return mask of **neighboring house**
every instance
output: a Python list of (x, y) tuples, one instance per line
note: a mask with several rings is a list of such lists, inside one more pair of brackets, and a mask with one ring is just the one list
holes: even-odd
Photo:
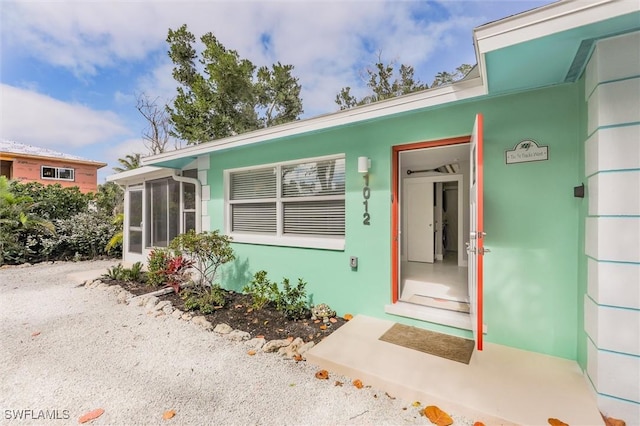
[(45, 184), (59, 184), (64, 187), (78, 186), (82, 193), (97, 192), (97, 170), (108, 164), (94, 161), (40, 147), (33, 146), (5, 140), (0, 140), (0, 175), (22, 182), (39, 182)]
[(145, 158), (144, 167), (108, 178), (126, 187), (125, 261), (144, 260), (152, 246), (164, 246), (178, 231), (219, 229), (233, 237), (237, 260), (224, 271), (223, 285), (239, 291), (253, 273), (265, 269), (273, 279), (303, 277), (315, 303), (326, 302), (340, 313), (364, 314), (476, 339), (480, 350), (485, 341), (574, 360), (583, 370), (603, 413), (640, 424), (640, 62), (640, 4), (635, 1), (591, 1), (562, 1), (478, 27), (474, 31), (478, 65), (464, 80), (450, 85), (344, 111), (261, 130)]

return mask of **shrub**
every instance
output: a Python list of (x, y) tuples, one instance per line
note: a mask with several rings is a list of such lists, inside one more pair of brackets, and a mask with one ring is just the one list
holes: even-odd
[(189, 279), (188, 270), (194, 263), (181, 255), (179, 255), (169, 259), (167, 266), (164, 272), (163, 272), (166, 278), (167, 285), (172, 287), (177, 294), (180, 291), (181, 285)]
[(255, 309), (260, 309), (270, 302), (274, 302), (276, 309), (290, 319), (295, 320), (308, 317), (310, 313), (310, 309), (306, 293), (306, 282), (299, 278), (296, 286), (291, 286), (288, 278), (283, 278), (282, 289), (274, 282), (271, 282), (267, 277), (267, 272), (263, 270), (256, 273), (253, 279), (248, 285), (243, 288), (243, 292), (251, 294), (252, 300), (252, 307)]
[(184, 291), (182, 297), (185, 302), (185, 310), (198, 310), (204, 314), (210, 314), (216, 311), (215, 310), (225, 306), (227, 302), (225, 292), (219, 285), (215, 284), (210, 287), (210, 288), (203, 292), (195, 289), (189, 289)]
[(193, 267), (199, 274), (198, 283), (203, 287), (208, 287), (213, 285), (218, 268), (225, 263), (232, 261), (235, 257), (232, 249), (230, 245), (231, 238), (225, 235), (221, 235), (218, 230), (196, 234), (194, 230), (191, 230), (186, 233), (179, 235), (171, 241), (169, 248), (185, 255), (194, 261)]
[(299, 278), (296, 286), (291, 286), (288, 279), (284, 277), (283, 282), (283, 289), (277, 292), (275, 301), (277, 310), (281, 312), (288, 318), (294, 320), (300, 319), (308, 317), (310, 312), (305, 289), (306, 282)]
[(46, 185), (36, 182), (21, 183), (17, 181), (12, 181), (10, 185), (11, 192), (18, 196), (27, 196), (36, 204), (33, 213), (45, 219), (52, 220), (69, 218), (79, 213), (87, 212), (89, 208), (89, 202), (94, 199), (94, 194), (83, 194), (78, 187), (62, 187), (59, 183), (55, 184)]
[(106, 278), (119, 281), (134, 281), (139, 282), (143, 280), (142, 271), (142, 262), (137, 262), (129, 269), (123, 267), (121, 263), (108, 269), (106, 273), (102, 276)]
[(143, 281), (143, 271), (142, 273), (143, 264), (140, 262), (135, 262), (130, 269), (126, 270), (126, 275), (125, 280), (130, 281), (140, 282)]
[(107, 254), (105, 248), (110, 240), (117, 230), (117, 227), (113, 223), (111, 218), (103, 214), (92, 212), (83, 212), (67, 219), (61, 219), (54, 221), (57, 237), (51, 237), (43, 239), (44, 252), (50, 257), (58, 259), (80, 258), (81, 259), (92, 259)]
[(268, 303), (275, 300), (278, 293), (278, 288), (276, 283), (268, 280), (266, 271), (262, 270), (262, 271), (257, 272), (251, 282), (243, 288), (243, 292), (251, 294), (252, 300), (252, 307), (255, 309), (261, 309)]
[(105, 279), (106, 278), (114, 280), (123, 281), (125, 276), (125, 270), (122, 265), (121, 263), (110, 268), (109, 267), (106, 273), (102, 275)]
[(165, 281), (165, 277), (164, 272), (167, 268), (170, 256), (168, 249), (156, 248), (149, 253), (148, 262), (147, 283), (151, 286), (161, 286)]
[(194, 263), (180, 254), (174, 256), (173, 252), (167, 249), (154, 249), (150, 254), (148, 260), (148, 265), (147, 282), (149, 285), (158, 286), (166, 284), (174, 288), (174, 292), (178, 293), (182, 284), (189, 279), (188, 270)]

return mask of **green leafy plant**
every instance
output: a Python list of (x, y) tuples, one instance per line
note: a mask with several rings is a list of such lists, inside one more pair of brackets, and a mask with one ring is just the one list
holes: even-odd
[(149, 254), (148, 263), (147, 284), (154, 286), (159, 286), (165, 284), (172, 287), (177, 294), (180, 291), (181, 285), (190, 278), (188, 271), (195, 263), (181, 254), (167, 249), (155, 249)]
[(141, 282), (143, 279), (143, 275), (142, 268), (143, 270), (143, 265), (141, 262), (137, 262), (133, 264), (131, 268), (126, 270), (126, 276), (127, 274), (126, 280), (131, 281), (137, 282)]
[(113, 266), (110, 268), (108, 268), (106, 273), (101, 276), (108, 279), (109, 279), (121, 281), (125, 280), (126, 275), (126, 271), (120, 262), (118, 265)]
[(122, 247), (123, 241), (123, 230), (124, 214), (120, 213), (113, 218), (112, 223), (117, 229), (115, 233), (110, 239), (105, 247), (105, 252), (109, 253), (117, 247)]
[(179, 255), (169, 259), (167, 266), (163, 273), (166, 278), (167, 285), (173, 288), (175, 293), (179, 293), (182, 284), (189, 279), (188, 273), (188, 269), (193, 265), (193, 261), (187, 259), (181, 255)]
[(147, 262), (148, 263), (147, 274), (147, 283), (151, 286), (161, 286), (165, 281), (165, 277), (164, 272), (167, 268), (171, 255), (167, 249), (157, 248), (150, 252)]
[(182, 293), (182, 297), (185, 302), (185, 310), (198, 310), (204, 314), (210, 314), (225, 306), (227, 302), (225, 291), (218, 285), (214, 283), (210, 288), (203, 292), (195, 289), (190, 289), (186, 290)]
[(143, 280), (143, 275), (142, 268), (143, 266), (141, 262), (137, 262), (130, 268), (124, 268), (122, 264), (120, 263), (108, 269), (106, 273), (102, 275), (102, 277), (114, 280), (121, 281), (135, 281), (139, 282)]
[(294, 320), (305, 318), (309, 316), (310, 311), (306, 293), (306, 282), (299, 278), (297, 285), (291, 286), (288, 278), (283, 278), (283, 289), (278, 291), (275, 300), (277, 310), (282, 313), (288, 318)]
[(277, 283), (269, 281), (267, 277), (267, 271), (261, 270), (255, 274), (253, 280), (243, 288), (243, 292), (251, 295), (252, 299), (252, 307), (258, 310), (263, 308), (268, 303), (275, 300), (278, 293)]
[(192, 266), (198, 273), (198, 284), (202, 287), (208, 287), (213, 285), (219, 267), (224, 264), (235, 259), (234, 253), (230, 245), (231, 238), (225, 235), (220, 234), (218, 230), (211, 232), (196, 233), (193, 229), (186, 233), (179, 235), (171, 241), (169, 248), (178, 253), (183, 254), (194, 262)]

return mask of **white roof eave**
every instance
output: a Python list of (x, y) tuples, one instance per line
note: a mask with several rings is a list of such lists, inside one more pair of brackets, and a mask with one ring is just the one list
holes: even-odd
[[(634, 1), (606, 0), (591, 1), (577, 0), (562, 0), (554, 3), (483, 25), (474, 29), (474, 42), (476, 46), (476, 55), (480, 65), (483, 61), (483, 55), (489, 52), (553, 34), (634, 12), (638, 11), (638, 3)], [(482, 66), (480, 71), (486, 71)]]
[(141, 160), (144, 165), (151, 165), (189, 157), (196, 157), (218, 151), (267, 141), (364, 121), (459, 101), (485, 95), (486, 91), (481, 77), (468, 79), (446, 86), (406, 95), (367, 105), (303, 120), (296, 121), (214, 141), (148, 157)]
[(173, 170), (160, 167), (150, 166), (144, 166), (138, 168), (107, 176), (106, 179), (107, 182), (113, 182), (122, 185), (139, 182), (144, 182), (145, 180), (157, 178), (172, 174), (173, 174)]

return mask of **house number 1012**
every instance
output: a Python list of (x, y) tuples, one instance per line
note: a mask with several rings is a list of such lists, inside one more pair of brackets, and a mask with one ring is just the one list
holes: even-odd
[(365, 186), (363, 188), (363, 196), (364, 200), (363, 203), (364, 207), (363, 222), (364, 225), (370, 225), (370, 215), (368, 211), (368, 207), (370, 195), (369, 180), (369, 175), (365, 173), (364, 178), (365, 182)]

